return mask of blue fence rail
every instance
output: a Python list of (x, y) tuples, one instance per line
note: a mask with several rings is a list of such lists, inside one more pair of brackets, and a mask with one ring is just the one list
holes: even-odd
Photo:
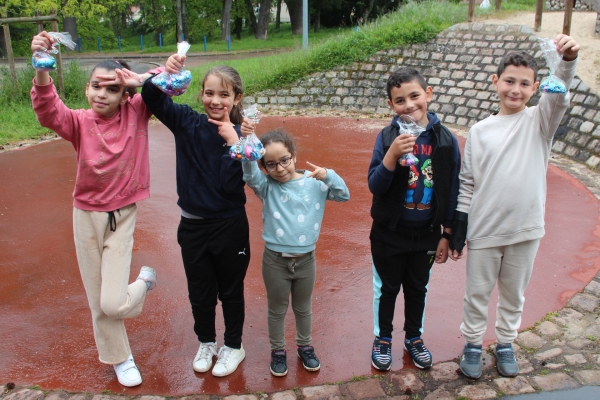
[[(117, 36), (116, 40), (98, 37), (94, 39), (78, 37), (76, 50), (79, 52), (92, 50), (94, 45), (95, 41), (95, 46), (98, 53), (107, 52), (135, 51), (137, 47), (141, 52), (147, 48), (149, 42), (154, 46), (156, 42), (161, 51), (164, 47), (172, 48), (176, 52), (176, 44), (172, 35), (170, 40), (166, 40), (160, 32), (157, 37), (154, 34), (140, 35), (138, 39), (129, 38), (129, 40), (123, 39), (121, 36)], [(208, 46), (207, 37), (203, 36), (203, 45), (204, 51), (208, 51)], [(231, 36), (227, 37), (227, 51), (231, 53)], [(185, 40), (183, 33), (180, 39)]]

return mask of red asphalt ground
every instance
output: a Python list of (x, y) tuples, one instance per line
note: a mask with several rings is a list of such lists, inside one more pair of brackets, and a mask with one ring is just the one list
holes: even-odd
[[(142, 264), (152, 266), (158, 271), (158, 286), (148, 297), (141, 317), (127, 322), (131, 346), (144, 381), (139, 387), (125, 390), (117, 383), (112, 367), (99, 363), (93, 337), (90, 313), (77, 265), (72, 232), (72, 197), (75, 175), (75, 153), (69, 142), (58, 140), (0, 154), (0, 382), (14, 382), (19, 385), (38, 385), (42, 388), (98, 393), (105, 389), (130, 395), (230, 394), (263, 391), (267, 393), (297, 387), (336, 382), (375, 373), (370, 364), (370, 350), (373, 338), (372, 313), (372, 279), (369, 241), (371, 196), (365, 182), (375, 136), (386, 122), (336, 118), (264, 117), (258, 126), (259, 134), (280, 126), (295, 134), (299, 147), (299, 167), (303, 169), (305, 161), (336, 170), (345, 180), (352, 194), (349, 203), (328, 203), (317, 251), (318, 278), (314, 295), (314, 345), (323, 365), (318, 373), (305, 372), (294, 354), (294, 321), (291, 309), (286, 320), (289, 374), (279, 379), (269, 374), (270, 357), (266, 318), (266, 301), (260, 266), (263, 244), (261, 237), (261, 204), (249, 189), (247, 209), (251, 224), (252, 258), (246, 281), (246, 320), (243, 341), (247, 356), (236, 372), (224, 379), (192, 372), (191, 362), (197, 350), (184, 273), (176, 233), (180, 212), (176, 203), (174, 142), (171, 134), (161, 123), (150, 126), (151, 167), (152, 171), (151, 198), (139, 203), (131, 279), (136, 278)], [(527, 291), (522, 328), (530, 326), (550, 312), (562, 308), (571, 296), (582, 289), (600, 269), (599, 203), (580, 182), (552, 165), (548, 171), (548, 194), (545, 237), (540, 247), (531, 283)], [(459, 331), (465, 278), (465, 261), (434, 265), (428, 296), (424, 338), (436, 362), (447, 361), (459, 356), (463, 341)], [(415, 368), (402, 350), (403, 302), (400, 295), (397, 305), (393, 369)], [(487, 342), (494, 341), (493, 319), (488, 323)], [(219, 309), (218, 342), (222, 344), (223, 324)], [(527, 169), (514, 178), (528, 184)]]

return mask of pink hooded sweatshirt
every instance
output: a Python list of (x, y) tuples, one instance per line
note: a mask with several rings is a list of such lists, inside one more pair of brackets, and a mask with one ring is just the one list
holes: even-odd
[(73, 194), (75, 207), (83, 210), (104, 212), (113, 211), (149, 197), (150, 172), (149, 167), (148, 123), (151, 113), (146, 107), (139, 94), (134, 95), (109, 118), (103, 117), (91, 110), (70, 110), (60, 99), (52, 82), (47, 85), (37, 85), (34, 79), (34, 85), (30, 93), (34, 110), (41, 125), (52, 130), (72, 144), (77, 154), (77, 173), (75, 187)]

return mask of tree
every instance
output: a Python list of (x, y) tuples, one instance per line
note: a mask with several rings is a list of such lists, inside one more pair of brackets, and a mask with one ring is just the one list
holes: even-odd
[(268, 26), (270, 18), (272, 0), (261, 0), (260, 3), (258, 22), (257, 29), (256, 28), (255, 38), (265, 40), (267, 39), (268, 32)]
[(288, 8), (290, 16), (290, 20), (292, 29), (292, 34), (297, 35), (302, 35), (302, 20), (303, 0), (284, 0)]
[(222, 22), (222, 29), (221, 40), (226, 41), (230, 35), (230, 22), (231, 14), (232, 0), (223, 0)]
[(247, 9), (249, 23), (250, 27), (249, 26), (250, 32), (256, 33), (257, 29), (257, 23), (255, 14), (254, 10), (254, 6), (252, 2), (252, 0), (245, 0), (245, 2)]

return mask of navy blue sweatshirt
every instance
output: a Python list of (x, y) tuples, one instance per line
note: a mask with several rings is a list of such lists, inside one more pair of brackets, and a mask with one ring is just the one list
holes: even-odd
[[(208, 122), (208, 117), (195, 111), (190, 106), (173, 103), (172, 99), (148, 80), (144, 84), (141, 95), (148, 109), (174, 134), (176, 150), (176, 171), (178, 204), (186, 213), (205, 218), (228, 218), (245, 212), (245, 204), (246, 200), (241, 162), (231, 158), (229, 154), (230, 147), (226, 146), (226, 142), (218, 133), (217, 126)], [(234, 130), (241, 136), (239, 124)]]
[[(435, 186), (431, 164), (433, 125), (441, 122), (435, 113), (427, 112), (429, 121), (426, 130), (417, 138), (414, 148), (413, 153), (419, 160), (417, 164), (411, 168), (407, 190), (404, 204), (398, 204), (402, 209), (400, 224), (407, 226), (422, 226), (432, 219), (434, 210), (431, 200)], [(387, 169), (382, 163), (385, 153), (381, 131), (376, 140), (368, 174), (368, 183), (370, 191), (376, 196), (383, 196), (389, 189), (395, 173)], [(444, 227), (451, 227), (456, 207), (459, 187), (460, 157), (460, 150), (456, 139), (452, 134), (452, 139), (454, 147), (454, 160), (452, 168), (449, 194), (446, 217), (444, 223)], [(398, 115), (393, 117), (391, 124), (397, 126)]]

